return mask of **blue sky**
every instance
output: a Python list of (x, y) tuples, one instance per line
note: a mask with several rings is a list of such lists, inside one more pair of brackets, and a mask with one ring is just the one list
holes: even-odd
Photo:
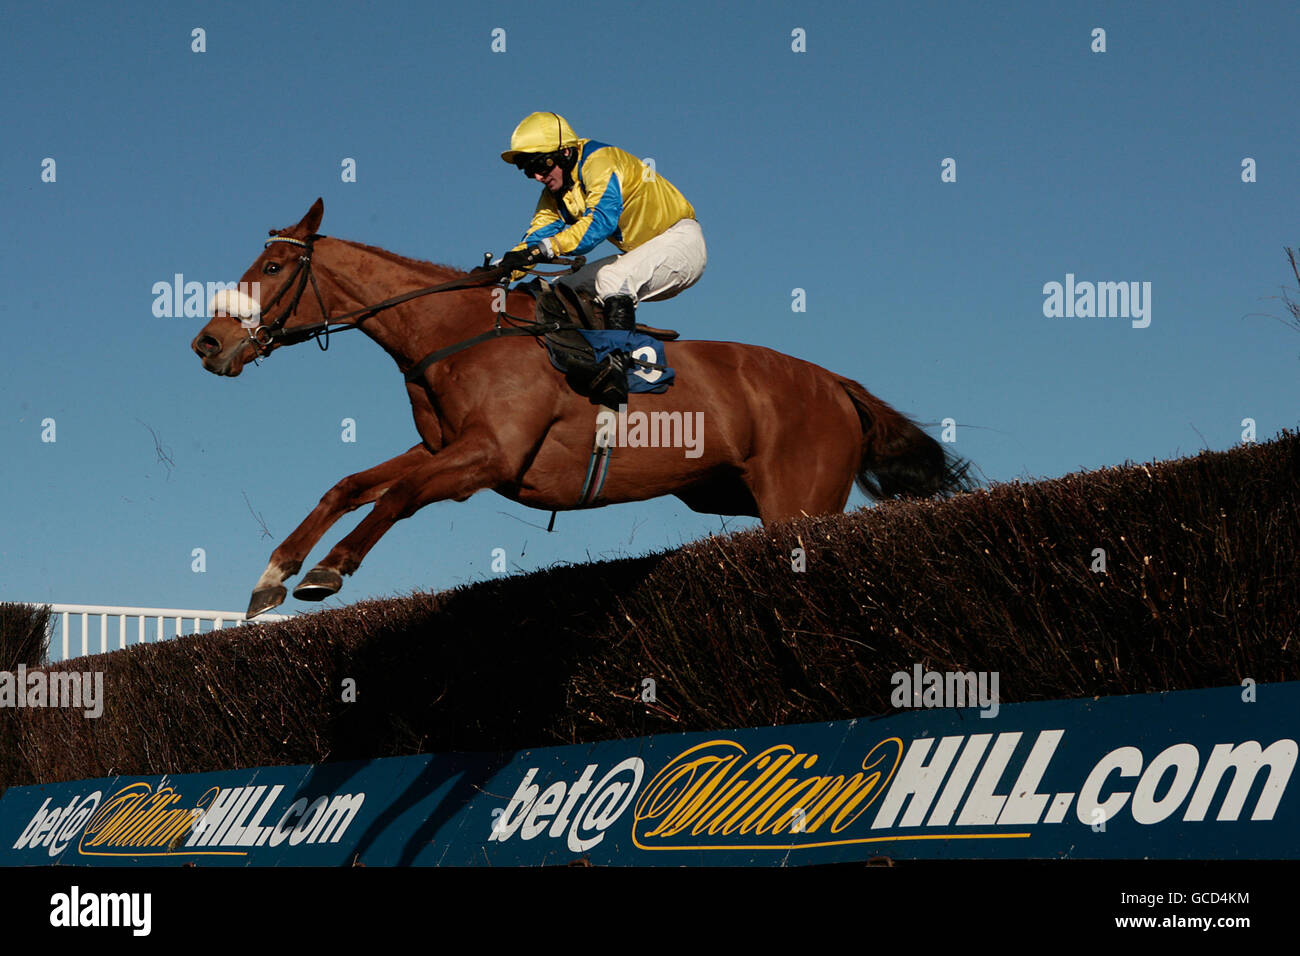
[[(1295, 203), (1300, 140), (1293, 117), (1298, 21), (1293, 4), (914, 4), (869, 8), (856, 4), (323, 4), (177, 3), (157, 12), (50, 2), (6, 11), (1, 22), (0, 276), (5, 288), (0, 375), (0, 599), (243, 610), (270, 553), (336, 480), (402, 452), (417, 440), (399, 373), (379, 348), (359, 334), (281, 351), (233, 381), (205, 373), (188, 345), (204, 320), (153, 316), (154, 282), (235, 280), (258, 255), (267, 229), (294, 224), (318, 195), (326, 201), (322, 232), (466, 268), (518, 241), (538, 191), (498, 158), (516, 122), (532, 110), (557, 110), (583, 135), (646, 157), (694, 203), (709, 246), (709, 266), (700, 284), (670, 302), (643, 306), (642, 319), (697, 338), (745, 341), (783, 350), (848, 376), (923, 423), (958, 422), (956, 445), (991, 481), (1023, 480), (1235, 446), (1249, 417), (1263, 440), (1296, 422), (1300, 335), (1282, 324), (1281, 289), (1295, 287), (1283, 248), (1300, 245)], [(559, 516), (555, 534), (542, 531), (548, 517), (485, 491), (467, 502), (433, 504), (388, 533), (330, 605), (488, 578), (493, 547), (506, 549), (512, 572), (668, 548), (725, 528), (672, 498)], [(1075, 280), (1150, 283), (1151, 320), (1045, 317), (1043, 286)], [(361, 511), (340, 522), (308, 559), (308, 568), (355, 525)], [(340, 441), (342, 418), (357, 421), (357, 442)], [(356, 159), (357, 183), (341, 182), (343, 159)], [(957, 182), (941, 182), (941, 162), (955, 159)], [(791, 312), (794, 288), (806, 290), (807, 312)], [(205, 30), (206, 53), (191, 51), (193, 29)], [(1245, 157), (1255, 160), (1257, 182), (1241, 181)], [(1105, 29), (1106, 52), (1090, 51), (1096, 27)], [(45, 158), (55, 159), (56, 182), (41, 182)], [(495, 28), (505, 29), (506, 52), (491, 51)], [(55, 442), (42, 442), (43, 420), (55, 419)], [(794, 29), (805, 31), (807, 52), (792, 51)], [(194, 548), (204, 548), (206, 571), (192, 570)], [(281, 611), (318, 608), (291, 599)], [(158, 461), (154, 433), (172, 462)]]

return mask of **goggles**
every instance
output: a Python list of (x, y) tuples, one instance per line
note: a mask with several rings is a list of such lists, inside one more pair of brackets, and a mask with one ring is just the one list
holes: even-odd
[(546, 175), (556, 164), (556, 157), (550, 153), (543, 154), (522, 154), (515, 159), (515, 164), (523, 173), (527, 177), (531, 179), (538, 175)]

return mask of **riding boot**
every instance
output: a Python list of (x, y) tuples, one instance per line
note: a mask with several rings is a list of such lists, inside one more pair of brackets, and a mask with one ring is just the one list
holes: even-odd
[(630, 332), (635, 331), (635, 301), (631, 295), (615, 295), (604, 298), (606, 329)]
[[(615, 351), (610, 353), (600, 365), (591, 383), (592, 401), (616, 409), (621, 405), (626, 405), (628, 400), (627, 377), (631, 364), (630, 356), (624, 351)], [(635, 300), (629, 295), (614, 295), (604, 299), (606, 329), (630, 332), (635, 330)]]

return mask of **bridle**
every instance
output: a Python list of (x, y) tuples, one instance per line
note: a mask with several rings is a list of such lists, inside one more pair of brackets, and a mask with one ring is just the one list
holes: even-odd
[[(295, 314), (309, 279), (322, 316), (327, 314), (311, 264), (315, 240), (323, 237), (314, 233), (305, 240), (282, 236), (273, 236), (264, 243), (264, 249), (277, 242), (290, 243), (305, 250), (298, 258), (296, 268), (275, 294), (262, 308), (263, 314), (268, 314), (291, 287), (297, 286), (291, 300), (279, 316), (268, 324), (262, 324), (247, 330), (249, 337), (257, 348), (260, 357), (270, 352), (269, 346), (278, 338), (287, 338), (284, 327), (289, 318)], [(328, 349), (328, 333), (331, 319), (312, 327), (320, 330), (317, 335), (325, 334), (326, 344), (322, 346), (322, 350)], [(294, 329), (295, 333), (306, 330)]]
[[(264, 249), (277, 242), (289, 243), (302, 249), (293, 272), (261, 310), (264, 315), (269, 314), (291, 288), (292, 297), (273, 321), (245, 329), (260, 358), (268, 355), (273, 344), (292, 345), (314, 338), (322, 351), (328, 350), (330, 332), (359, 328), (363, 321), (380, 312), (416, 298), (445, 291), (507, 283), (514, 270), (487, 268), (441, 284), (411, 291), (341, 315), (328, 317), (312, 266), (314, 242), (325, 236), (313, 233), (304, 239), (274, 235), (264, 243)], [(508, 316), (516, 325), (505, 326), (500, 322), (505, 312), (498, 312), (493, 330), (428, 354), (405, 373), (407, 381), (415, 381), (432, 364), (466, 348), (495, 337), (525, 334), (539, 336), (562, 328), (559, 322), (540, 322)], [(309, 281), (324, 320), (310, 325), (285, 328), (287, 322), (295, 313)], [(556, 258), (550, 262), (568, 267), (561, 272), (546, 275), (559, 275), (578, 271), (585, 263), (585, 256)], [(539, 274), (530, 266), (520, 270)]]

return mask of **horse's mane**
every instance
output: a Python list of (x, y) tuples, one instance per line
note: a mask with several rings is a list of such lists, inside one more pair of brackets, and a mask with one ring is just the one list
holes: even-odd
[(438, 264), (401, 255), (383, 248), (352, 240), (347, 240), (336, 237), (331, 237), (339, 241), (364, 250), (387, 260), (421, 272), (429, 273), (436, 281), (442, 281), (463, 276), (467, 274), (466, 270), (443, 264)]

